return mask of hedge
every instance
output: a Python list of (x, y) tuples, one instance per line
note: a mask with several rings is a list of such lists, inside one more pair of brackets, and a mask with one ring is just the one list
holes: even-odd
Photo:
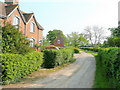
[(69, 62), (73, 62), (74, 61), (73, 56), (73, 52), (74, 54), (73, 49), (68, 49), (62, 48), (64, 49), (56, 50), (49, 50), (47, 49), (43, 51), (44, 55), (44, 58), (43, 67), (48, 68), (52, 68), (63, 64)]
[(96, 48), (92, 47), (80, 47), (80, 49), (91, 51), (98, 52), (100, 48), (101, 47)]
[(112, 82), (112, 87), (116, 88), (120, 88), (120, 48), (116, 48), (118, 47), (114, 48), (103, 48), (99, 50), (98, 55), (99, 56), (97, 56), (100, 63), (99, 63), (101, 66), (101, 68), (104, 68), (105, 72), (105, 76), (110, 80), (112, 80), (113, 84)]
[(29, 74), (30, 74), (34, 71), (38, 70), (42, 64), (43, 62), (43, 54), (39, 52), (33, 52), (29, 53), (23, 56), (24, 55), (16, 54), (12, 54), (8, 53), (0, 55), (2, 56), (2, 78), (3, 84), (15, 83), (15, 82), (20, 80), (22, 78)]
[(78, 54), (79, 52), (80, 54), (80, 49), (78, 48), (74, 48), (74, 53)]
[(72, 49), (66, 48), (68, 49), (62, 48), (64, 49), (61, 49), (62, 56), (64, 60), (63, 63), (72, 62), (74, 61), (72, 61), (73, 59), (74, 49)]

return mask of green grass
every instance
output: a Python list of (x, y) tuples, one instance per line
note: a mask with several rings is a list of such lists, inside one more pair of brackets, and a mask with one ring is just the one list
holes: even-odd
[(93, 88), (110, 88), (110, 86), (109, 82), (107, 78), (104, 74), (105, 72), (103, 67), (102, 69), (100, 62), (98, 60), (97, 56), (95, 57), (96, 59), (96, 72), (95, 79), (94, 83)]
[(84, 50), (81, 49), (81, 51), (85, 51), (84, 52), (92, 54), (93, 56), (97, 56), (98, 53), (96, 52)]
[(89, 53), (93, 55), (94, 57), (95, 55), (96, 63), (96, 74), (95, 72), (96, 76), (95, 74), (95, 79), (94, 83), (93, 88), (111, 88), (111, 81), (107, 80), (109, 79), (103, 74), (105, 73), (104, 68), (102, 68), (97, 56), (98, 54), (98, 53), (91, 51), (81, 50), (87, 53)]

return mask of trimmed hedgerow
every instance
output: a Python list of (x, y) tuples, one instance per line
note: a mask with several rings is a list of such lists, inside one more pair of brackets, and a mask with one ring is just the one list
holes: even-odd
[(98, 56), (99, 64), (101, 65), (101, 69), (102, 67), (105, 71), (105, 76), (107, 77), (110, 82), (112, 82), (111, 87), (116, 88), (120, 88), (120, 48), (103, 48), (99, 50), (98, 54), (97, 58)]
[(101, 47), (94, 48), (96, 47), (80, 47), (80, 49), (91, 51), (98, 52), (100, 48)]
[(39, 52), (33, 52), (29, 53), (23, 56), (24, 55), (16, 54), (9, 54), (11, 53), (2, 54), (2, 78), (3, 84), (5, 84), (14, 83), (18, 81), (22, 78), (29, 74), (30, 74), (34, 71), (38, 70), (41, 66), (43, 62), (43, 53)]
[(58, 50), (52, 50), (46, 49), (42, 52), (44, 52), (44, 58), (43, 67), (48, 68), (52, 68), (57, 66), (61, 64), (62, 64), (63, 59), (62, 56), (61, 52)]
[(62, 48), (64, 49), (61, 49), (62, 56), (64, 60), (63, 63), (72, 62), (73, 58), (74, 50), (72, 49), (68, 49)]
[(43, 67), (48, 68), (52, 68), (63, 64), (69, 62), (73, 62), (74, 61), (73, 57), (73, 53), (74, 53), (72, 49), (64, 49), (66, 48), (59, 50), (51, 50), (47, 49), (43, 51), (44, 55), (44, 58)]

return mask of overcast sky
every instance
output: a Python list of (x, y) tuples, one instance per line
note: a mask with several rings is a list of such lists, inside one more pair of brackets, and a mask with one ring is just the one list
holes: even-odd
[[(117, 27), (118, 23), (118, 1), (120, 0), (19, 0), (20, 2), (20, 9), (26, 12), (34, 12), (37, 19), (39, 23), (43, 26), (45, 30), (44, 31), (44, 36), (46, 35), (49, 30), (57, 29), (62, 30), (64, 34), (69, 34), (72, 32), (78, 32), (82, 33), (85, 27), (87, 26), (91, 26), (96, 25), (104, 27), (106, 30), (107, 32), (107, 28), (116, 27)], [(0, 1), (4, 1), (5, 0), (0, 0)]]

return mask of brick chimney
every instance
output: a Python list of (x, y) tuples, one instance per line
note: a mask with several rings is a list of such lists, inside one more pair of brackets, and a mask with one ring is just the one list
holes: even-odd
[(19, 4), (19, 0), (5, 0), (5, 4), (10, 5), (18, 5)]

